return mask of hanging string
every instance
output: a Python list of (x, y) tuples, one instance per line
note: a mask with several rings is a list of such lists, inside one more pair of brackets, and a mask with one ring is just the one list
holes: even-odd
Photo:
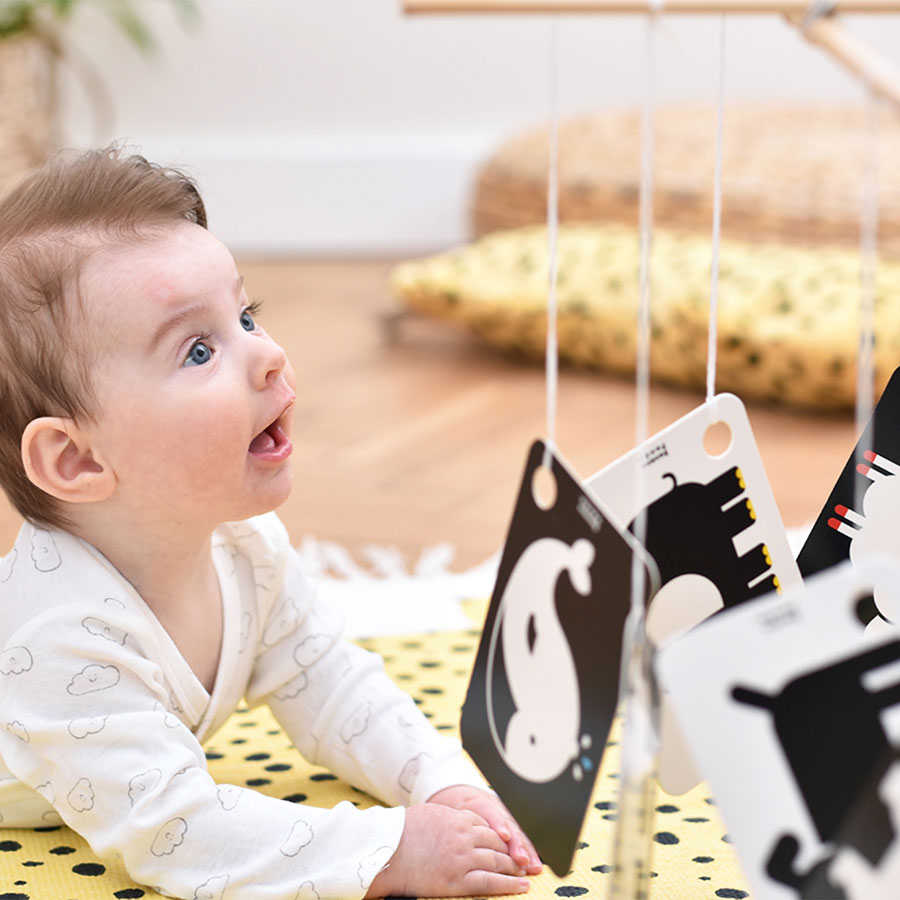
[[(630, 900), (647, 896), (652, 850), (649, 831), (653, 816), (654, 779), (653, 770), (657, 737), (654, 721), (656, 716), (649, 647), (644, 630), (647, 573), (641, 555), (635, 552), (631, 560), (631, 607), (624, 629), (619, 701), (625, 712), (621, 745), (620, 794), (614, 849), (614, 871), (610, 896)], [(639, 448), (648, 438), (651, 315), (651, 262), (653, 211), (653, 179), (655, 135), (657, 18), (662, 6), (659, 0), (654, 0), (648, 20), (644, 101), (642, 113), (639, 224), (640, 233), (638, 314), (636, 360), (635, 441)], [(638, 454), (634, 476), (634, 503), (639, 512), (633, 526), (634, 537), (643, 545), (646, 537), (646, 471)]]
[[(878, 123), (879, 106), (874, 90), (867, 88), (867, 137), (861, 203), (860, 244), (860, 296), (859, 337), (855, 413), (856, 433), (861, 436), (871, 416), (874, 403), (875, 351), (875, 316), (878, 221)], [(856, 510), (861, 511), (866, 482), (857, 478), (854, 502)], [(867, 464), (861, 455), (872, 447), (864, 447), (859, 443), (857, 465)]]
[(558, 379), (557, 306), (558, 260), (558, 229), (559, 223), (558, 200), (558, 137), (559, 125), (558, 92), (558, 17), (554, 15), (550, 20), (549, 75), (549, 120), (547, 197), (548, 285), (546, 358), (546, 441), (543, 465), (550, 469), (550, 454), (556, 443), (556, 426)]
[(717, 110), (713, 207), (710, 298), (706, 390), (706, 402), (711, 403), (715, 395), (715, 380), (717, 360), (717, 335), (720, 237), (721, 227), (724, 114), (725, 82), (726, 20), (724, 13), (721, 17), (720, 33)]

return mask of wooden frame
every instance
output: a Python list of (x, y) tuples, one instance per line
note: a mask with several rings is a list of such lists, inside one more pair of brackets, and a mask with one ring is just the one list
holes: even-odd
[(900, 13), (900, 0), (839, 0), (830, 13), (816, 13), (816, 3), (805, 0), (660, 0), (655, 4), (650, 0), (402, 0), (404, 12), (408, 14), (469, 14), (476, 13), (499, 14), (580, 14), (591, 13), (614, 14), (637, 14), (718, 13), (725, 14), (770, 13), (783, 14), (790, 23), (800, 28), (805, 37), (835, 58), (839, 64), (866, 83), (875, 95), (900, 106), (900, 69), (844, 28), (834, 11), (853, 13)]

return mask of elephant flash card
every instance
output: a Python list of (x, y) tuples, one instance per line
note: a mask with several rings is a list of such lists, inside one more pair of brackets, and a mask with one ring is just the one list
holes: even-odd
[(757, 900), (842, 899), (851, 900), (896, 900), (900, 883), (900, 752), (900, 640), (897, 633), (865, 631), (856, 610), (876, 589), (896, 593), (900, 587), (900, 566), (893, 560), (865, 560), (855, 568), (849, 562), (808, 578), (806, 584), (780, 596), (770, 595), (723, 612), (659, 652), (656, 669), (708, 779)]
[[(658, 566), (661, 586), (647, 610), (647, 637), (659, 649), (713, 613), (769, 592), (789, 588), (801, 581), (754, 439), (745, 409), (738, 397), (723, 393), (671, 425), (590, 478), (586, 484), (617, 519), (632, 529), (642, 509), (646, 513), (645, 547)], [(659, 782), (669, 794), (682, 794), (701, 781), (685, 746), (682, 731), (663, 693), (661, 706)], [(724, 446), (708, 445), (712, 437), (720, 438)], [(642, 479), (640, 496), (636, 489), (636, 478)]]
[[(548, 454), (542, 441), (531, 448), (462, 713), (462, 743), (530, 838), (544, 861), (560, 876), (568, 872), (618, 701), (624, 624), (631, 605), (632, 563), (636, 553), (641, 561), (645, 553), (629, 534), (623, 532), (584, 490), (557, 457)], [(542, 495), (538, 489), (542, 475), (552, 490)], [(651, 586), (651, 573), (644, 571), (644, 585)]]
[[(855, 564), (864, 557), (883, 554), (900, 559), (900, 472), (900, 368), (892, 376), (852, 454), (844, 466), (797, 559), (801, 573), (806, 576), (848, 559)], [(900, 607), (891, 607), (886, 596), (876, 595), (871, 603), (861, 608), (860, 614), (870, 629), (890, 629), (892, 623), (900, 623)]]

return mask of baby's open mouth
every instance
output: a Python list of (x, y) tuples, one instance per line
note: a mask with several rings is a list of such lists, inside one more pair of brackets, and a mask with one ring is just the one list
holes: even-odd
[(280, 417), (252, 440), (249, 446), (249, 453), (256, 455), (263, 455), (271, 453), (280, 449), (290, 442), (286, 434), (281, 425)]

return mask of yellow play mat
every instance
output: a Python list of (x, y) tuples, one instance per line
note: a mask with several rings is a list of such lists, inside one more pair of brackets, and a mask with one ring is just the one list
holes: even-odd
[[(751, 897), (746, 881), (738, 865), (725, 828), (704, 785), (681, 797), (657, 796), (649, 900), (709, 900)], [(155, 900), (161, 896), (151, 889), (134, 883), (116, 860), (99, 860), (82, 839), (65, 826), (32, 830), (0, 829), (0, 900), (124, 900), (129, 897)], [(372, 798), (319, 768), (308, 765), (291, 745), (267, 709), (239, 709), (206, 747), (210, 771), (218, 782), (247, 786), (294, 803), (328, 807), (346, 799), (364, 807), (374, 804)], [(412, 695), (439, 731), (457, 734), (459, 715), (478, 643), (477, 630), (361, 640), (360, 644), (383, 654), (389, 674)], [(617, 787), (617, 753), (614, 739), (602, 765), (571, 873), (559, 879), (548, 870), (533, 879), (529, 896), (535, 900), (578, 897), (605, 899), (609, 892)]]

